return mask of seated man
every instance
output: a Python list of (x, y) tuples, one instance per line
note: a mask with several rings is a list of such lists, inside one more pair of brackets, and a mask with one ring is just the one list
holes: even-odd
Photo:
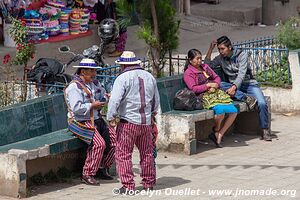
[[(266, 141), (271, 141), (269, 122), (268, 107), (264, 96), (257, 82), (254, 78), (248, 61), (248, 57), (247, 53), (240, 49), (236, 49), (232, 46), (231, 42), (227, 36), (223, 36), (212, 42), (206, 56), (205, 61), (212, 69), (217, 69), (215, 68), (221, 67), (225, 75), (229, 82), (221, 82), (221, 89), (225, 90), (230, 96), (234, 97), (238, 100), (245, 101), (250, 109), (253, 109), (257, 102), (259, 111), (260, 125), (263, 131), (262, 139)], [(220, 54), (211, 61), (211, 54), (216, 45), (218, 49)]]

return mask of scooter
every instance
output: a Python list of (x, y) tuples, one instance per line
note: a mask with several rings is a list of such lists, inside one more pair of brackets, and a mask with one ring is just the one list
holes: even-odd
[(100, 43), (100, 46), (94, 45), (86, 49), (80, 54), (76, 54), (70, 50), (70, 46), (63, 46), (58, 49), (60, 53), (67, 53), (72, 54), (72, 58), (68, 62), (63, 64), (55, 59), (51, 58), (40, 58), (32, 68), (27, 74), (27, 80), (33, 82), (43, 85), (51, 85), (47, 93), (54, 93), (58, 91), (56, 90), (62, 91), (62, 88), (69, 83), (72, 79), (71, 75), (65, 73), (65, 69), (73, 63), (78, 61), (84, 58), (89, 58), (95, 60), (98, 66), (105, 68), (110, 66), (104, 62), (103, 55), (103, 50), (104, 48), (103, 43)]

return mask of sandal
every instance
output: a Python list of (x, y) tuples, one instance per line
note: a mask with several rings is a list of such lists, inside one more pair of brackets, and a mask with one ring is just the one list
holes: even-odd
[(216, 137), (216, 147), (219, 148), (223, 148), (223, 145), (222, 147), (221, 143), (223, 137), (219, 140), (221, 140), (219, 144), (218, 141), (219, 134), (218, 132), (218, 137)]
[(216, 146), (218, 148), (223, 148), (223, 146), (222, 145), (217, 143)]
[(217, 139), (214, 132), (213, 132), (208, 135), (210, 136), (208, 136), (211, 141), (213, 141), (216, 146), (218, 145), (217, 140)]

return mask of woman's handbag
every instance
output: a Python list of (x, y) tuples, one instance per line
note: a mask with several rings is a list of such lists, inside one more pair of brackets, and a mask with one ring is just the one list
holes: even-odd
[(183, 89), (178, 91), (175, 95), (173, 102), (173, 106), (174, 110), (189, 110), (187, 111), (195, 110), (199, 110), (203, 109), (202, 102), (201, 100), (202, 96), (198, 96), (192, 91), (186, 88)]
[[(95, 131), (94, 120), (93, 109), (91, 109), (90, 114), (90, 119), (91, 123), (89, 124), (78, 122), (73, 116), (68, 122), (68, 127), (69, 131), (73, 133), (76, 137), (87, 143), (89, 146), (92, 142)], [(87, 94), (90, 99), (91, 103), (93, 102), (91, 93), (83, 84), (78, 81), (72, 81), (80, 85), (82, 88)], [(72, 112), (67, 102), (68, 109), (71, 114)], [(65, 92), (65, 94), (65, 99), (67, 103), (66, 94)]]

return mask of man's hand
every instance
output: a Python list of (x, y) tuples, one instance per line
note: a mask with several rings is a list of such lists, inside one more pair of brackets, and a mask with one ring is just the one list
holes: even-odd
[(115, 118), (109, 121), (109, 126), (114, 127), (117, 125), (117, 122)]
[(215, 41), (212, 41), (209, 48), (212, 50), (217, 46), (217, 41), (213, 40)]
[(151, 115), (151, 122), (152, 126), (154, 124), (156, 124), (156, 119), (154, 115)]
[(216, 88), (216, 89), (220, 86), (216, 83), (212, 82), (213, 83), (207, 83), (207, 87), (212, 88)]
[(226, 93), (231, 96), (234, 96), (236, 92), (237, 87), (235, 86), (237, 85), (232, 85), (227, 91), (226, 89)]
[(105, 97), (109, 100), (110, 96), (111, 98), (111, 93), (105, 93)]
[(217, 41), (213, 40), (215, 41), (212, 41), (208, 49), (205, 59), (210, 61), (211, 59), (211, 55), (213, 50), (217, 45)]
[(103, 107), (106, 103), (107, 102), (94, 101), (91, 106), (93, 109), (99, 109)]

